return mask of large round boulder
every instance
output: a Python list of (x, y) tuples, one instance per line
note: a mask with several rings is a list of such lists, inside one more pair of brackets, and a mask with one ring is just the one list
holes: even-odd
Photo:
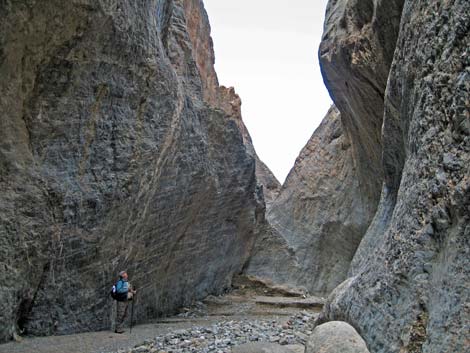
[(339, 321), (332, 321), (321, 325), (317, 326), (308, 340), (306, 349), (306, 353), (370, 353), (363, 339), (352, 326), (345, 322)]

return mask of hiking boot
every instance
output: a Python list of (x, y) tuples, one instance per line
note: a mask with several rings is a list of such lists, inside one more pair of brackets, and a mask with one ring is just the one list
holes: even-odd
[(116, 328), (115, 333), (121, 334), (125, 332), (123, 329), (117, 329)]

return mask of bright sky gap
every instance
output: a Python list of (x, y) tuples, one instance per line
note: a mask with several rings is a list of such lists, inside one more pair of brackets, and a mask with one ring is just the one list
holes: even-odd
[(293, 0), (288, 2), (279, 0), (240, 0), (236, 1), (212, 0), (204, 0), (209, 17), (216, 59), (216, 69), (220, 84), (234, 87), (242, 100), (242, 112), (244, 121), (250, 133), (258, 155), (270, 168), (282, 184), (297, 156), (323, 118), (332, 103), (321, 77), (317, 55), (318, 48), (322, 33), (324, 16), (327, 0)]

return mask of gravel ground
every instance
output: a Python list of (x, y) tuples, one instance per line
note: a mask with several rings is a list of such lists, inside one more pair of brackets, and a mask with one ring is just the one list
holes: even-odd
[(209, 353), (230, 353), (233, 347), (247, 343), (268, 342), (282, 345), (303, 344), (312, 331), (312, 318), (318, 314), (318, 308), (309, 308), (305, 309), (291, 306), (286, 307), (282, 297), (270, 298), (276, 302), (280, 301), (279, 305), (264, 305), (256, 302), (257, 296), (267, 294), (264, 289), (245, 288), (220, 297), (208, 297), (206, 302), (197, 302), (189, 308), (182, 308), (179, 315), (152, 323), (134, 326), (131, 334), (128, 328), (125, 333), (120, 335), (110, 331), (93, 332), (60, 336), (38, 337), (25, 337), (19, 342), (0, 344), (0, 353), (117, 353), (184, 353), (188, 352)]
[(295, 344), (305, 344), (305, 340), (312, 332), (311, 322), (312, 314), (305, 311), (297, 314), (289, 318), (271, 319), (258, 319), (226, 320), (215, 323), (209, 326), (195, 326), (188, 329), (176, 330), (163, 335), (158, 336), (151, 340), (147, 340), (130, 350), (118, 350), (119, 353), (189, 353), (195, 352), (202, 353), (231, 353), (231, 347), (251, 342), (264, 342), (277, 343), (282, 345)]

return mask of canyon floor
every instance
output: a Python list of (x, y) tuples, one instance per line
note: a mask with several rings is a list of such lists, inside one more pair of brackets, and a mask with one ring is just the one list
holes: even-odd
[[(24, 353), (28, 352), (47, 353), (64, 353), (133, 352), (137, 353), (156, 352), (182, 352), (248, 353), (263, 352), (303, 352), (305, 341), (312, 332), (313, 321), (323, 305), (324, 299), (306, 295), (299, 291), (277, 287), (273, 287), (239, 278), (230, 292), (222, 296), (210, 296), (188, 308), (182, 308), (180, 314), (150, 323), (134, 326), (131, 334), (128, 327), (124, 334), (116, 334), (110, 331), (94, 332), (60, 336), (40, 337), (22, 337), (20, 341), (0, 345), (0, 353)], [(139, 304), (137, 299), (135, 305)]]

